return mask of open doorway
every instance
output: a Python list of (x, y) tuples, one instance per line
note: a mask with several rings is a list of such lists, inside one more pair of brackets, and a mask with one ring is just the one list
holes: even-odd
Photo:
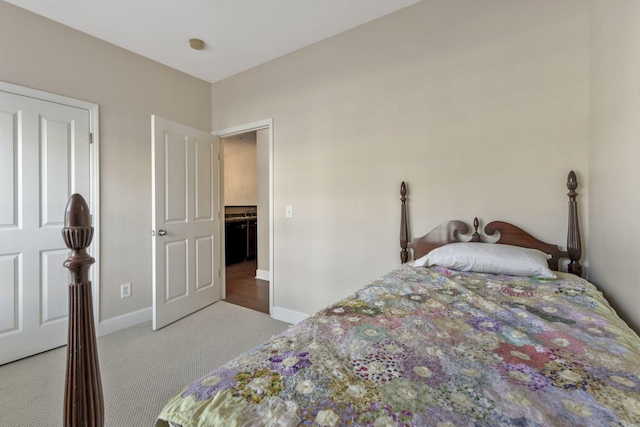
[(224, 299), (228, 302), (266, 313), (270, 313), (270, 213), (269, 158), (270, 136), (269, 127), (225, 136), (221, 135), (221, 157), (223, 168), (223, 178), (224, 234), (225, 269), (224, 280), (225, 286)]
[[(272, 254), (273, 242), (272, 227), (273, 197), (272, 154), (273, 150), (272, 119), (268, 119), (215, 132), (220, 139), (221, 178), (223, 182), (220, 191), (225, 220), (222, 224), (223, 246), (224, 258), (232, 258), (224, 261), (225, 268), (221, 271), (223, 290), (222, 298), (229, 302), (268, 313), (273, 305), (273, 263)], [(253, 190), (247, 191), (251, 186), (253, 181)], [(231, 247), (226, 249), (228, 242)]]

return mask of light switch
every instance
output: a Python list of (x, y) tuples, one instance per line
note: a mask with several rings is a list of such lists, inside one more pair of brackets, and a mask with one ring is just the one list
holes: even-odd
[(292, 218), (293, 216), (293, 212), (292, 205), (286, 205), (286, 217), (288, 218)]

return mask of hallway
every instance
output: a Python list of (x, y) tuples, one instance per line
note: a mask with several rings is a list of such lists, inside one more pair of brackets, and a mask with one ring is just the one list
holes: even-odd
[(257, 263), (255, 259), (226, 266), (226, 297), (225, 301), (229, 303), (245, 307), (254, 310), (269, 314), (269, 282), (267, 281), (255, 278)]

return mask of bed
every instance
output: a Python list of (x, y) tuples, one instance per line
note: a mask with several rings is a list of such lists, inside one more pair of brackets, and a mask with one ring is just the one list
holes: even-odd
[[(581, 244), (576, 201), (577, 178), (572, 171), (568, 177), (569, 219), (566, 250), (541, 241), (512, 224), (496, 220), (481, 228), (478, 219), (473, 220), (473, 231), (462, 221), (447, 221), (422, 237), (409, 240), (406, 199), (407, 187), (401, 184), (400, 266), (374, 282), (189, 384), (169, 401), (156, 420), (156, 426), (374, 426), (625, 426), (640, 426), (640, 338), (617, 315), (594, 285), (582, 279)], [(88, 272), (94, 260), (86, 252), (93, 235), (89, 210), (82, 196), (72, 195), (67, 207), (63, 237), (72, 254), (65, 263), (73, 278), (69, 290), (69, 333), (64, 408), (64, 426), (103, 426), (104, 410)], [(568, 258), (567, 273), (557, 271), (563, 258)]]
[[(640, 339), (617, 315), (594, 285), (581, 278), (581, 251), (576, 202), (577, 179), (571, 171), (567, 184), (569, 191), (569, 227), (566, 251), (541, 241), (510, 223), (498, 221), (487, 224), (482, 230), (477, 219), (473, 223), (473, 231), (462, 221), (448, 221), (420, 238), (409, 241), (405, 184), (401, 185), (402, 217), (400, 230), (401, 265), (379, 279), (191, 383), (173, 397), (159, 415), (155, 426), (381, 426), (640, 426)], [(563, 258), (569, 258), (568, 272), (557, 272)]]

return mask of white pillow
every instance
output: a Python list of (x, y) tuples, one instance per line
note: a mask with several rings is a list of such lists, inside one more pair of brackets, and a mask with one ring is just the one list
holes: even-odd
[(435, 249), (414, 262), (415, 267), (437, 265), (455, 270), (519, 276), (556, 278), (555, 274), (548, 268), (547, 260), (551, 258), (550, 255), (536, 249), (531, 249), (508, 245), (471, 242), (459, 242), (445, 245)]

